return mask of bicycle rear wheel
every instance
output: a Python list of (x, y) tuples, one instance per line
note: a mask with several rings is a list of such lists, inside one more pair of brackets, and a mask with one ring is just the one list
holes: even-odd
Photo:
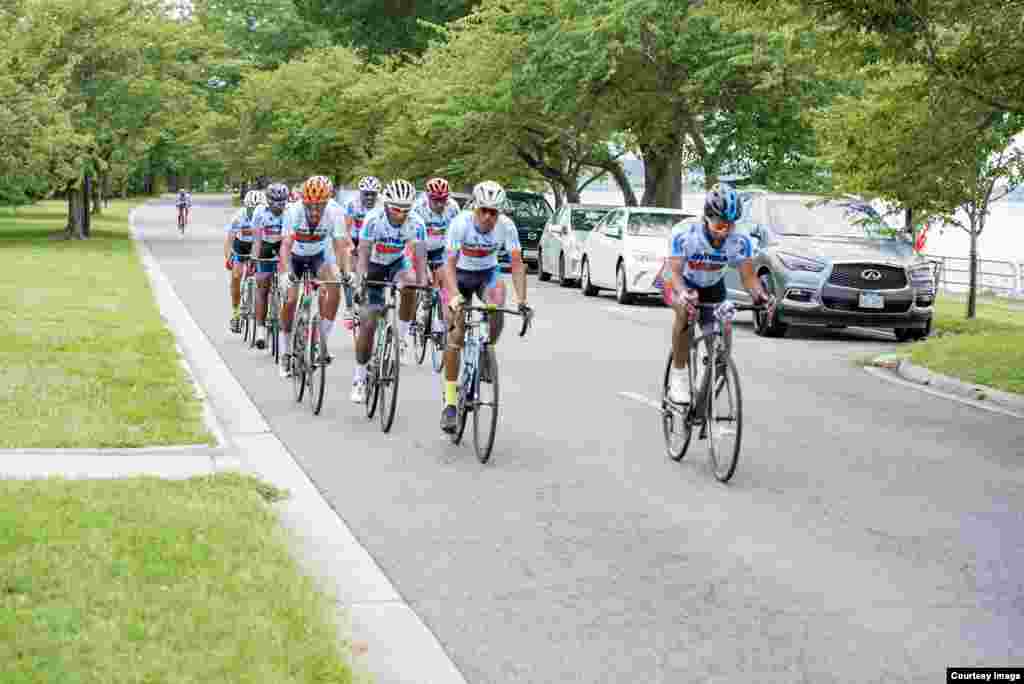
[(444, 355), (446, 347), (447, 325), (443, 324), (444, 332), (438, 333), (432, 332), (433, 321), (444, 321), (441, 309), (440, 297), (435, 294), (433, 299), (431, 321), (431, 327), (428, 332), (432, 348), (432, 366), (434, 371), (438, 373), (442, 371), (444, 364)]
[[(268, 352), (273, 359), (276, 365), (279, 361), (279, 308), (280, 304), (279, 300), (277, 284), (272, 280), (268, 293), (267, 302), (266, 326), (268, 338), (267, 343)], [(271, 278), (276, 280), (276, 275), (272, 275)]]
[(379, 376), (381, 363), (381, 352), (382, 338), (379, 332), (379, 326), (383, 325), (383, 321), (378, 321), (378, 331), (376, 337), (373, 353), (367, 371), (366, 406), (366, 415), (368, 419), (372, 419), (375, 414), (379, 398), (380, 390)]
[(291, 373), (294, 397), (297, 403), (302, 401), (306, 387), (306, 375), (304, 346), (306, 322), (303, 315), (299, 312), (293, 325), (291, 357)]
[(395, 326), (389, 322), (384, 338), (384, 346), (381, 356), (381, 367), (379, 379), (381, 411), (380, 415), (382, 432), (386, 433), (390, 431), (395, 417), (400, 375), (400, 364), (398, 358), (398, 343)]
[(429, 291), (418, 291), (418, 296), (413, 337), (414, 347), (417, 364), (422, 364), (425, 358), (430, 332), (431, 307), (429, 305)]
[(710, 461), (714, 474), (719, 481), (725, 483), (731, 479), (737, 468), (742, 436), (742, 400), (738, 374), (731, 355), (725, 355), (723, 359), (710, 366), (714, 385), (707, 402), (708, 442)]
[[(489, 461), (493, 447), (495, 437), (499, 406), (499, 392), (498, 369), (494, 351), (489, 345), (484, 347), (480, 357), (480, 369), (474, 380), (473, 422), (474, 436), (474, 447), (479, 461), (484, 464)], [(480, 381), (485, 374), (488, 378), (488, 382)], [(487, 370), (483, 371), (486, 364)]]
[(664, 372), (662, 399), (662, 423), (667, 455), (675, 461), (680, 461), (687, 451), (692, 435), (692, 424), (689, 418), (687, 407), (678, 405), (669, 401), (669, 387), (673, 353), (670, 349)]
[(250, 335), (254, 335), (255, 331), (251, 330), (250, 321), (250, 312), (253, 307), (248, 278), (243, 277), (240, 288), (241, 292), (239, 312), (243, 344), (249, 343)]
[(310, 407), (313, 415), (319, 415), (322, 407), (325, 390), (326, 365), (323, 345), (319, 337), (319, 316), (315, 314), (308, 327), (307, 334), (307, 359), (306, 364)]

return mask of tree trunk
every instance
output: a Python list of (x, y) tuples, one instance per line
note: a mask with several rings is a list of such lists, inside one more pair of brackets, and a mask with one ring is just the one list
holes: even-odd
[(112, 186), (112, 176), (108, 173), (103, 176), (103, 192), (102, 190), (103, 198), (104, 208), (109, 208), (109, 198), (113, 195)]
[(91, 234), (91, 209), (90, 211), (92, 188), (93, 183), (91, 174), (86, 173), (80, 192), (82, 196), (82, 206), (81, 211), (82, 215), (83, 237), (88, 238)]
[(565, 193), (560, 183), (557, 183), (550, 180), (549, 179), (548, 184), (551, 189), (555, 199), (555, 204), (554, 208), (555, 212), (559, 211), (563, 205), (565, 200)]
[(978, 258), (977, 251), (978, 227), (972, 217), (970, 239), (969, 268), (969, 290), (967, 302), (967, 319), (974, 319), (976, 315), (977, 277), (977, 262)]
[(81, 190), (76, 188), (70, 183), (66, 189), (66, 194), (68, 205), (68, 221), (66, 229), (68, 239), (84, 239), (88, 236), (84, 233), (82, 210), (82, 197)]
[(646, 206), (653, 206), (682, 209), (682, 158), (681, 147), (677, 137), (672, 135), (664, 145), (640, 145), (644, 162), (645, 186), (642, 204)]
[(97, 179), (92, 184), (92, 198), (91, 213), (95, 215), (102, 213), (103, 190), (103, 184), (104, 176), (100, 173)]
[(601, 166), (604, 169), (612, 176), (623, 195), (625, 206), (637, 206), (638, 202), (634, 190), (628, 177), (619, 161), (615, 160)]

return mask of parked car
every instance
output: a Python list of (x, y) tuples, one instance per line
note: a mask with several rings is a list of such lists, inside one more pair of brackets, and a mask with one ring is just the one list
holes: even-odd
[(516, 224), (522, 249), (522, 258), (528, 265), (536, 265), (538, 260), (538, 248), (541, 234), (546, 224), (554, 213), (550, 205), (544, 196), (538, 193), (519, 191), (506, 191), (507, 205), (505, 212)]
[(615, 289), (617, 301), (624, 304), (629, 303), (638, 295), (661, 295), (655, 284), (668, 253), (671, 231), (674, 225), (695, 215), (682, 210), (654, 207), (620, 207), (609, 212), (589, 233), (583, 247), (580, 281), (583, 294), (594, 297), (601, 289)]
[[(776, 295), (779, 303), (774, 322), (769, 326), (764, 315), (755, 316), (755, 331), (762, 336), (783, 336), (790, 325), (856, 326), (892, 329), (900, 341), (924, 338), (930, 333), (935, 295), (933, 264), (915, 254), (911, 240), (900, 231), (889, 227), (869, 204), (857, 198), (825, 200), (813, 197), (752, 191), (743, 193), (744, 215), (737, 227), (750, 233), (755, 243), (754, 268), (765, 287)], [(725, 277), (731, 298), (741, 302), (750, 302), (736, 271), (730, 268)]]
[(539, 277), (543, 282), (549, 280), (552, 273), (557, 273), (560, 284), (564, 287), (569, 287), (578, 282), (582, 257), (582, 246), (591, 230), (610, 211), (616, 207), (605, 205), (581, 204), (565, 204), (546, 225), (540, 240), (538, 261)]
[(472, 199), (472, 195), (468, 193), (455, 192), (451, 192), (450, 197), (455, 200), (461, 209), (465, 209), (468, 202)]

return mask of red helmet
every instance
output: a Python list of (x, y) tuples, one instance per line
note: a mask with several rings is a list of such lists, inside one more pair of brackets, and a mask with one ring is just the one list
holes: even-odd
[(442, 201), (448, 199), (449, 195), (449, 184), (444, 178), (432, 178), (426, 182), (426, 190), (430, 199)]

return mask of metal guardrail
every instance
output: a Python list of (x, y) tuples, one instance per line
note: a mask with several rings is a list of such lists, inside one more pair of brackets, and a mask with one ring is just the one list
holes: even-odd
[[(978, 259), (978, 292), (990, 291), (999, 295), (1024, 298), (1024, 262), (986, 259)], [(970, 274), (970, 261), (968, 257), (957, 257), (921, 254), (935, 266), (935, 280), (938, 291), (953, 292), (962, 292), (968, 290)]]

